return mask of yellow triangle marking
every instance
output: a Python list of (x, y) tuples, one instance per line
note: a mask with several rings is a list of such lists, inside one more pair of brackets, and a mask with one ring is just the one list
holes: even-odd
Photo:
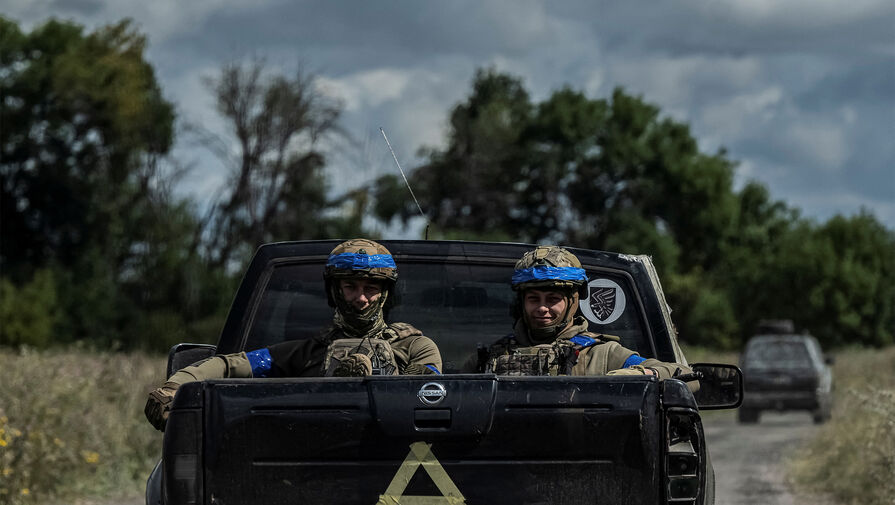
[[(410, 451), (396, 473), (384, 494), (380, 495), (377, 505), (465, 505), (465, 499), (437, 459), (431, 451), (431, 444), (420, 442), (416, 442), (410, 445)], [(404, 496), (403, 494), (410, 481), (421, 465), (443, 496)]]

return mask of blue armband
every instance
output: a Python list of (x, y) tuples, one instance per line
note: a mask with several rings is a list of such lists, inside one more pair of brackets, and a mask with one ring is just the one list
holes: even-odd
[(597, 340), (587, 336), (583, 335), (578, 335), (568, 339), (573, 343), (585, 348), (595, 345), (597, 342)]
[(433, 365), (428, 364), (424, 366), (429, 369), (438, 375), (442, 375), (442, 373)]
[(269, 372), (272, 370), (272, 358), (268, 349), (267, 348), (264, 348), (245, 353), (251, 365), (253, 377), (260, 377), (258, 378), (268, 377)]
[(647, 360), (635, 354), (633, 354), (627, 358), (622, 367), (622, 368), (626, 368), (637, 365)]

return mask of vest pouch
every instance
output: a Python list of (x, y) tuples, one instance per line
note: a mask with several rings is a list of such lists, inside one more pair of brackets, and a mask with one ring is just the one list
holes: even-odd
[(390, 345), (387, 341), (377, 338), (343, 338), (334, 340), (328, 347), (324, 359), (324, 376), (331, 376), (343, 359), (352, 354), (364, 354), (370, 358), (373, 368), (372, 375), (398, 375), (398, 369), (394, 354)]
[(560, 369), (556, 350), (553, 344), (542, 344), (530, 347), (520, 347), (508, 349), (506, 353), (492, 356), (485, 371), (499, 375), (522, 376), (556, 376)]

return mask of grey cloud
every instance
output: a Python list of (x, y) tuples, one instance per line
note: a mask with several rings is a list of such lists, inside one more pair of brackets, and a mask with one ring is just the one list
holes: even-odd
[[(766, 17), (747, 16), (731, 7), (730, 2), (657, 2), (631, 1), (606, 3), (602, 5), (603, 9), (594, 9), (593, 24), (596, 33), (600, 33), (610, 49), (624, 51), (638, 51), (663, 52), (669, 54), (723, 54), (738, 55), (754, 53), (799, 52), (817, 52), (837, 54), (851, 54), (891, 50), (892, 27), (895, 22), (895, 4), (883, 1), (876, 3), (859, 15), (852, 13), (853, 6), (841, 4), (837, 13), (809, 7), (809, 3), (803, 2), (799, 8), (786, 9), (787, 2), (783, 2), (777, 11)], [(564, 3), (566, 15), (573, 15), (582, 8), (580, 4), (574, 6)]]
[(185, 45), (201, 48), (201, 53), (223, 59), (231, 57), (234, 49), (263, 47), (286, 51), (317, 53), (325, 50), (338, 57), (326, 59), (328, 70), (338, 73), (383, 65), (410, 65), (435, 55), (463, 54), (472, 57), (482, 57), (497, 53), (522, 53), (532, 46), (549, 42), (556, 31), (547, 16), (533, 16), (514, 8), (502, 9), (470, 0), (459, 2), (422, 3), (411, 0), (388, 2), (357, 2), (347, 8), (345, 3), (318, 0), (298, 3), (270, 3), (264, 6), (221, 10), (212, 12), (202, 25), (189, 32), (178, 35), (164, 43), (176, 46)]
[(54, 0), (51, 5), (52, 10), (57, 13), (74, 14), (90, 16), (94, 15), (103, 9), (104, 3), (100, 0)]

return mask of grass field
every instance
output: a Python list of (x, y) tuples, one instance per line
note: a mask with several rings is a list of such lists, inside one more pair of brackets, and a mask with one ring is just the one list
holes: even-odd
[(895, 505), (895, 346), (880, 350), (844, 350), (835, 354), (836, 361), (833, 367), (834, 381), (834, 406), (831, 420), (821, 427), (817, 437), (793, 456), (789, 462), (789, 478), (798, 490), (825, 493), (844, 505)]
[(0, 354), (0, 489), (0, 505), (73, 503), (84, 497), (114, 498), (141, 496), (148, 475), (160, 455), (161, 435), (146, 422), (142, 412), (148, 391), (163, 379), (165, 358), (137, 354), (95, 353), (84, 350), (47, 351), (43, 352), (2, 350)]
[[(0, 505), (92, 503), (102, 501), (115, 504), (117, 498), (132, 500), (143, 493), (146, 478), (160, 455), (161, 435), (148, 424), (142, 413), (148, 391), (163, 381), (165, 358), (140, 354), (97, 353), (78, 349), (39, 352), (27, 350), (17, 351), (0, 349)], [(834, 368), (836, 385), (833, 418), (821, 428), (818, 438), (792, 456), (788, 464), (790, 480), (797, 490), (830, 495), (842, 504), (892, 505), (895, 489), (895, 346), (882, 350), (848, 350), (837, 353)], [(689, 361), (737, 363), (736, 353), (718, 353), (703, 349), (685, 349)], [(731, 415), (731, 411), (719, 411), (718, 415)]]

